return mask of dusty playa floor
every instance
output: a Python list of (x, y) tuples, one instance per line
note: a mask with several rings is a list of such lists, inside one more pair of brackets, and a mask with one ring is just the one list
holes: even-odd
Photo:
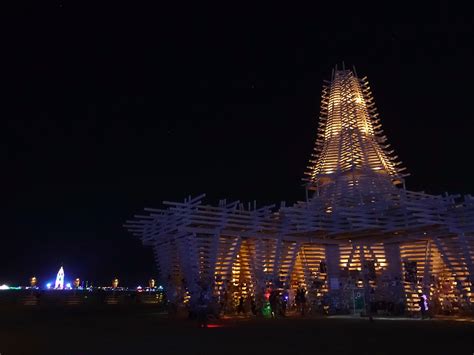
[(170, 319), (165, 315), (149, 309), (116, 309), (112, 308), (99, 310), (81, 309), (31, 310), (23, 309), (2, 311), (0, 319), (0, 355), (27, 354), (62, 354), (73, 355), (96, 354), (240, 354), (244, 355), (255, 354), (417, 354), (474, 354), (474, 322), (446, 320), (377, 319), (373, 322), (360, 318), (335, 317), (331, 318), (295, 318), (273, 319), (237, 318), (212, 321), (207, 329), (198, 328), (196, 321)]

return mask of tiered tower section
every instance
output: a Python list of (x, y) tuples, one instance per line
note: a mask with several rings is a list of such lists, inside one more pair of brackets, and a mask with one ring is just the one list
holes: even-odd
[(335, 70), (330, 81), (323, 86), (321, 108), (317, 138), (305, 181), (309, 189), (318, 190), (329, 184), (345, 182), (343, 184), (348, 187), (354, 187), (360, 185), (363, 179), (360, 177), (370, 177), (370, 181), (391, 181), (393, 185), (402, 183), (405, 176), (403, 168), (387, 142), (387, 138), (383, 134), (380, 122), (367, 78), (359, 79), (351, 70)]

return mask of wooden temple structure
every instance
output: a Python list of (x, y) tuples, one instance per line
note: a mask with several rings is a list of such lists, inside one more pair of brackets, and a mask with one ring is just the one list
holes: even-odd
[(203, 291), (235, 303), (240, 296), (261, 299), (268, 288), (286, 290), (291, 294), (297, 287), (304, 287), (310, 304), (322, 304), (332, 312), (355, 311), (355, 297), (362, 294), (366, 303), (381, 302), (402, 306), (404, 312), (417, 311), (421, 294), (426, 294), (433, 312), (462, 312), (472, 310), (474, 296), (472, 292), (474, 269), (474, 199), (470, 196), (447, 195), (438, 196), (406, 190), (404, 180), (407, 174), (383, 134), (379, 117), (367, 78), (358, 78), (354, 70), (336, 70), (323, 86), (320, 117), (315, 147), (304, 181), (306, 188), (305, 200), (290, 206), (258, 206), (222, 200), (216, 207), (203, 203), (204, 195), (186, 198), (183, 202), (164, 202), (164, 209), (145, 208), (145, 213), (124, 224), (128, 230), (154, 249), (159, 270), (168, 298), (177, 302), (194, 302)]

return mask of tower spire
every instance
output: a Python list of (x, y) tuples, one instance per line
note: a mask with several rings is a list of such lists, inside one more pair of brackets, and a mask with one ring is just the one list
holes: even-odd
[(392, 156), (394, 150), (390, 150), (382, 131), (380, 122), (367, 78), (359, 79), (353, 71), (345, 69), (339, 71), (336, 66), (332, 79), (327, 85), (323, 86), (320, 117), (316, 142), (305, 181), (310, 189), (317, 189), (331, 183), (338, 183), (343, 180), (345, 185), (356, 186), (365, 178), (370, 177), (372, 191), (375, 187), (373, 181), (378, 181), (386, 186), (387, 181), (394, 185), (402, 183), (405, 175), (401, 172), (405, 169), (400, 166), (401, 162), (397, 161), (397, 156)]

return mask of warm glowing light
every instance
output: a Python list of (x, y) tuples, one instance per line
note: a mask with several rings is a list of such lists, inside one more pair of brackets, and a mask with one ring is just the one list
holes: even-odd
[[(310, 170), (306, 173), (309, 177), (308, 181), (313, 184), (317, 184), (318, 188), (332, 181), (332, 176), (322, 181), (318, 178), (322, 175), (329, 175), (358, 170), (363, 171), (367, 168), (374, 170), (382, 170), (392, 177), (393, 183), (399, 183), (401, 179), (397, 165), (390, 157), (391, 152), (385, 150), (385, 146), (379, 143), (384, 140), (379, 124), (373, 122), (373, 104), (370, 100), (370, 107), (367, 107), (363, 92), (368, 90), (350, 70), (337, 71), (328, 89), (323, 92), (322, 101), (327, 110), (322, 113), (320, 126), (314, 158), (310, 161)], [(347, 181), (351, 187), (351, 181)]]
[(117, 278), (115, 278), (112, 282), (112, 288), (117, 288), (119, 283), (119, 279)]
[(74, 280), (74, 286), (75, 288), (79, 288), (80, 286), (80, 280), (81, 279), (77, 278)]
[(149, 280), (149, 286), (150, 288), (154, 288), (155, 286), (155, 281), (153, 278)]
[(362, 97), (358, 96), (356, 96), (354, 101), (358, 104), (364, 103), (363, 102), (363, 101)]
[(30, 280), (30, 285), (31, 287), (35, 287), (37, 283), (37, 279), (34, 275)]

